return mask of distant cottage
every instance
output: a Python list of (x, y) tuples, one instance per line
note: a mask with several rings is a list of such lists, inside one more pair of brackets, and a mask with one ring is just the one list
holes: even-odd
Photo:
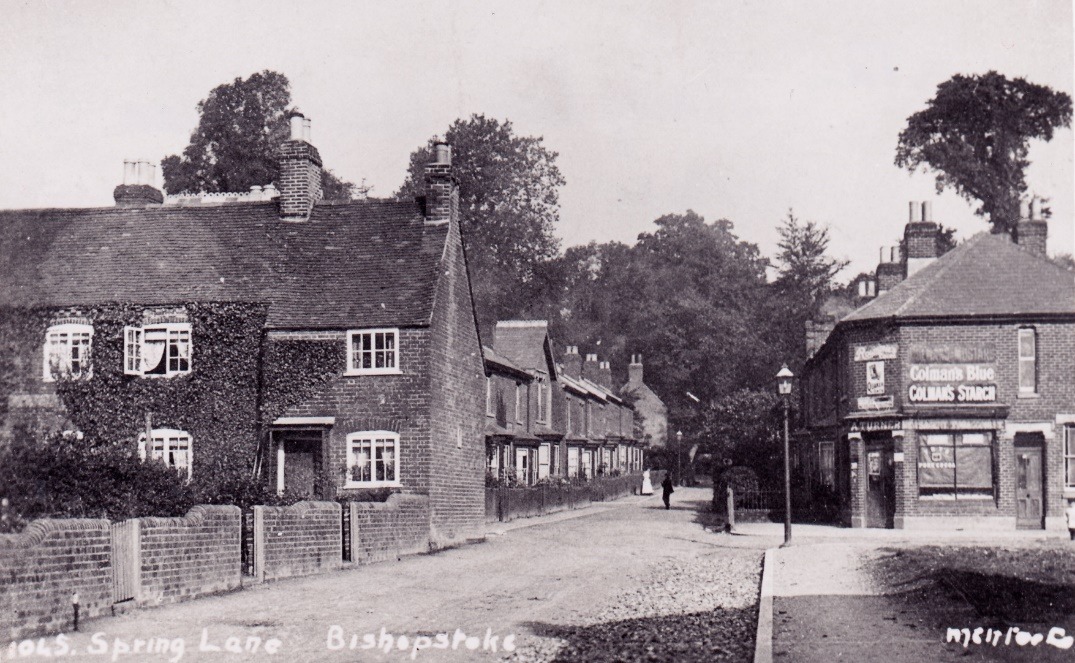
[(282, 150), (279, 186), (235, 194), (167, 197), (154, 187), (146, 164), (129, 164), (113, 208), (0, 211), (0, 438), (77, 427), (111, 441), (125, 440), (193, 477), (204, 471), (258, 472), (281, 491), (321, 498), (360, 496), (368, 489), (386, 489), (428, 495), (431, 541), (437, 546), (483, 534), (484, 365), (459, 227), (458, 193), (448, 145), (437, 144), (434, 161), (425, 168), (425, 195), (416, 201), (326, 203), (320, 197), (321, 158), (309, 139), (309, 121), (297, 114)]

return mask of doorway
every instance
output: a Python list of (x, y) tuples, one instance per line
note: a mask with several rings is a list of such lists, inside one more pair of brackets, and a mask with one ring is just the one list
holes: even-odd
[(322, 465), (324, 430), (277, 430), (272, 432), (277, 449), (277, 489), (299, 496), (323, 498), (320, 478)]
[(1024, 436), (1017, 434), (1015, 442), (1016, 496), (1016, 524), (1019, 529), (1044, 529), (1044, 486), (1042, 466), (1042, 445), (1032, 436)]
[(893, 449), (891, 438), (878, 442), (867, 442), (866, 451), (867, 493), (867, 527), (886, 528), (894, 528), (895, 492)]

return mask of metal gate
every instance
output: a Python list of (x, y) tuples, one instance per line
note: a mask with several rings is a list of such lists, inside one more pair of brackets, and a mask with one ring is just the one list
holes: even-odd
[(140, 522), (137, 518), (111, 524), (111, 533), (113, 580), (113, 603), (119, 603), (125, 601), (136, 599), (140, 588)]

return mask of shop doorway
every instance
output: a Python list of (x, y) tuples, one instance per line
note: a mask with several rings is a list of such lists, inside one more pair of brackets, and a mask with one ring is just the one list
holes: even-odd
[(895, 495), (894, 466), (891, 440), (879, 443), (868, 443), (866, 449), (866, 467), (868, 487), (867, 498), (867, 527), (890, 528), (894, 527)]
[(1021, 529), (1044, 529), (1044, 487), (1042, 467), (1042, 447), (1033, 443), (1037, 440), (1022, 439), (1017, 435), (1015, 450), (1017, 527)]

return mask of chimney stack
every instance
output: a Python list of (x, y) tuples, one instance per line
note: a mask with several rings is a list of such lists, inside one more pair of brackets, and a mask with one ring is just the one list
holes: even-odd
[(582, 366), (582, 377), (594, 383), (599, 383), (599, 377), (598, 373), (600, 364), (596, 353), (587, 353)]
[(642, 354), (632, 354), (628, 369), (628, 383), (632, 385), (639, 385), (643, 383), (643, 371)]
[(904, 278), (909, 277), (937, 258), (939, 253), (939, 226), (932, 221), (932, 212), (930, 203), (926, 202), (921, 203), (922, 219), (916, 212), (916, 202), (910, 202), (910, 219), (904, 231), (905, 260), (906, 268)]
[(578, 346), (567, 346), (565, 350), (565, 355), (563, 359), (563, 373), (570, 378), (577, 378), (581, 377), (582, 367), (582, 359), (578, 352)]
[(426, 223), (436, 225), (447, 223), (458, 213), (459, 196), (458, 191), (458, 184), (452, 172), (451, 157), (451, 148), (445, 141), (437, 140), (434, 146), (434, 161), (426, 165), (424, 173), (425, 187), (425, 198), (424, 202)]
[(304, 221), (308, 219), (315, 205), (322, 197), (321, 179), (322, 175), (322, 162), (318, 150), (310, 143), (311, 135), (311, 121), (296, 111), (290, 118), (290, 138), (282, 144), (279, 152), (280, 170), (278, 183), (281, 219), (293, 221)]
[(1041, 216), (1039, 200), (1031, 199), (1027, 205), (1025, 218), (1021, 213), (1016, 227), (1015, 240), (1017, 244), (1035, 255), (1043, 257), (1047, 256), (1047, 240), (1048, 224)]
[(612, 391), (612, 375), (611, 366), (609, 361), (604, 361), (599, 363), (597, 373), (597, 378), (596, 382), (607, 390)]
[(124, 170), (123, 183), (114, 189), (114, 199), (117, 207), (143, 207), (147, 205), (162, 204), (164, 200), (164, 195), (156, 186), (156, 166), (147, 160), (124, 160)]
[(880, 260), (875, 273), (876, 289), (876, 294), (881, 295), (896, 286), (904, 277), (904, 267), (902, 263), (899, 247), (882, 247), (880, 251)]

